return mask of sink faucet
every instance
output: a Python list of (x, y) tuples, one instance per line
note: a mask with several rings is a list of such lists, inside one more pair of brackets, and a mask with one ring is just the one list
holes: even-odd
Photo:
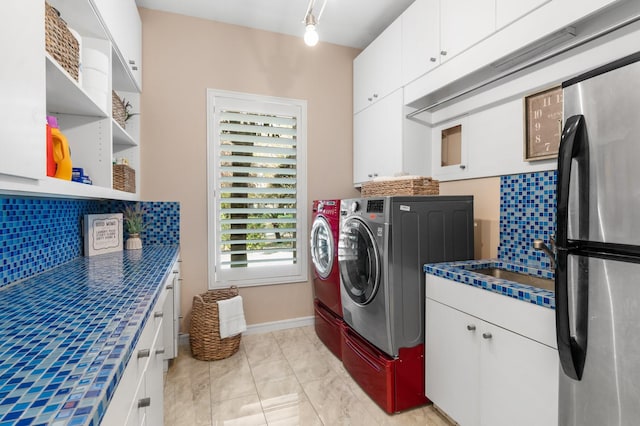
[(550, 241), (551, 250), (541, 239), (534, 239), (533, 244), (533, 248), (536, 250), (541, 250), (549, 256), (550, 260), (550, 265), (552, 269), (555, 269), (555, 263), (556, 265), (555, 258), (555, 240), (551, 236)]

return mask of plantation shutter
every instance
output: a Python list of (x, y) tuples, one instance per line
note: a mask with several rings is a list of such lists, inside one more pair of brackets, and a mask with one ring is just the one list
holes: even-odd
[(306, 270), (306, 228), (300, 229), (300, 161), (300, 106), (280, 103), (216, 98), (214, 113), (214, 141), (213, 189), (215, 196), (215, 215), (213, 219), (215, 230), (215, 282), (288, 282), (301, 279), (302, 265)]

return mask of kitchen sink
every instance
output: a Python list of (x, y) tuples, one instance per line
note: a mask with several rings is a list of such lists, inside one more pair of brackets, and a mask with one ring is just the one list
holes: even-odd
[(529, 275), (498, 268), (484, 268), (482, 269), (474, 269), (472, 272), (488, 275), (493, 277), (531, 286), (546, 290), (555, 291), (555, 283), (553, 279), (548, 279)]

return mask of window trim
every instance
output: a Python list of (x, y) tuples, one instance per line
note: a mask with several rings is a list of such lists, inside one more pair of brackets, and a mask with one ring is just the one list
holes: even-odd
[[(224, 288), (234, 285), (241, 287), (282, 284), (298, 282), (307, 282), (309, 278), (308, 259), (307, 217), (308, 213), (307, 198), (307, 101), (303, 100), (268, 96), (213, 89), (207, 89), (207, 207), (208, 289)], [(244, 279), (218, 279), (217, 268), (219, 257), (219, 251), (216, 243), (218, 230), (216, 220), (217, 187), (216, 172), (217, 166), (216, 149), (218, 144), (217, 131), (217, 124), (215, 118), (216, 99), (234, 100), (245, 102), (254, 102), (279, 106), (293, 106), (299, 109), (299, 115), (296, 127), (298, 131), (296, 137), (297, 182), (296, 191), (296, 233), (297, 261), (295, 267), (291, 266), (284, 267), (278, 266), (263, 267), (253, 271), (243, 270)], [(295, 274), (287, 270), (296, 269)]]

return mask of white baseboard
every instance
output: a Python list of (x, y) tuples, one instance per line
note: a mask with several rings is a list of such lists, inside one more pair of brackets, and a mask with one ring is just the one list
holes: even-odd
[[(252, 334), (260, 334), (287, 329), (314, 325), (315, 317), (313, 316), (308, 316), (285, 320), (249, 325), (243, 334), (247, 335)], [(189, 333), (181, 333), (179, 336), (180, 343), (187, 344), (189, 343)]]
[(315, 317), (313, 316), (309, 316), (307, 317), (301, 317), (292, 319), (249, 325), (244, 333), (245, 334), (259, 334), (293, 328), (314, 325)]

